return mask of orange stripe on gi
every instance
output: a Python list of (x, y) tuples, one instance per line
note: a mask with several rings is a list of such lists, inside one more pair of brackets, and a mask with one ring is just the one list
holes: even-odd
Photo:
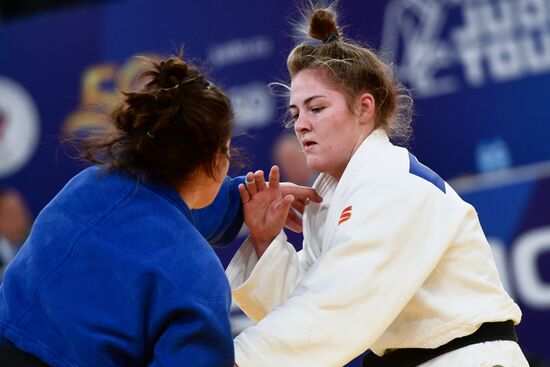
[(351, 217), (352, 206), (351, 205), (347, 207), (342, 211), (342, 212), (339, 219), (338, 224), (339, 225), (344, 222), (350, 219)]

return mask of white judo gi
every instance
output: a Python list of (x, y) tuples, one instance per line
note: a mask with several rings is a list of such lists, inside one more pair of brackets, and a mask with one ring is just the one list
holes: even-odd
[[(313, 186), (324, 199), (321, 204), (308, 203), (303, 216), (304, 241), (302, 250), (297, 253), (282, 231), (259, 260), (250, 242), (246, 240), (232, 260), (226, 271), (232, 287), (234, 300), (258, 324), (243, 331), (235, 340), (236, 363), (241, 367), (331, 367), (343, 365), (369, 348), (379, 355), (396, 348), (435, 348), (455, 338), (471, 334), (484, 322), (513, 320), (517, 325), (521, 317), (521, 311), (502, 287), (491, 253), (474, 208), (465, 202), (438, 176), (420, 163), (405, 149), (392, 145), (383, 130), (374, 130), (362, 144), (353, 156), (339, 182), (326, 174), (321, 174)], [(516, 360), (502, 366), (528, 366), (520, 350), (515, 342), (501, 341), (481, 344), (505, 349), (503, 360)], [(439, 357), (424, 365), (432, 367), (468, 366), (461, 355), (469, 346)], [(480, 362), (473, 361), (472, 367), (486, 366)], [(436, 362), (447, 357), (440, 365)]]

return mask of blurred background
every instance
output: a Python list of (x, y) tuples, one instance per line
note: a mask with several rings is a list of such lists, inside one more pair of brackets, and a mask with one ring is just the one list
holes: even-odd
[[(75, 152), (60, 141), (106, 127), (104, 112), (118, 102), (118, 91), (130, 89), (142, 67), (133, 55), (173, 54), (184, 44), (186, 55), (207, 69), (215, 82), (230, 92), (236, 112), (235, 144), (246, 149), (251, 165), (245, 169), (269, 169), (272, 163), (280, 163), (284, 179), (310, 185), (316, 174), (307, 170), (282, 124), (286, 101), (270, 93), (267, 84), (273, 81), (287, 81), (285, 57), (293, 45), (293, 33), (288, 19), (295, 18), (296, 2), (289, 0), (265, 2), (253, 0), (220, 1), (142, 0), (81, 1), (57, 0), (0, 0), (0, 267), (8, 263), (26, 237), (35, 216), (75, 173), (85, 166), (69, 157)], [(407, 146), (418, 158), (448, 181), (466, 200), (475, 206), (491, 245), (505, 287), (523, 310), (524, 316), (518, 331), (521, 346), (530, 355), (532, 366), (545, 365), (542, 359), (550, 359), (550, 200), (550, 1), (540, 0), (341, 0), (339, 6), (346, 35), (380, 50), (398, 78), (409, 87), (415, 99), (414, 135)], [(226, 266), (242, 237), (217, 253)], [(234, 313), (235, 333), (249, 324), (237, 309)], [(300, 235), (290, 234), (291, 241), (300, 248)]]

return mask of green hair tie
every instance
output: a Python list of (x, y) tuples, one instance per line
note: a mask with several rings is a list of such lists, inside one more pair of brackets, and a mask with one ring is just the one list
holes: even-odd
[(335, 41), (339, 40), (340, 37), (339, 36), (337, 32), (334, 32), (330, 34), (321, 42), (324, 44), (326, 44)]
[(146, 134), (146, 136), (152, 139), (155, 137), (150, 131), (147, 131)]

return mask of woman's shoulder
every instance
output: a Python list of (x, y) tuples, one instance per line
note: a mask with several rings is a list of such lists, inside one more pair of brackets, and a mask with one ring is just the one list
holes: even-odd
[(381, 184), (391, 187), (406, 189), (416, 188), (420, 190), (424, 188), (429, 191), (434, 188), (445, 194), (447, 189), (445, 181), (433, 170), (429, 167), (421, 162), (415, 155), (405, 148), (388, 144), (379, 154), (372, 159), (370, 163), (364, 166), (360, 176), (364, 183)]
[(448, 188), (444, 180), (430, 168), (419, 162), (417, 158), (405, 148), (388, 144), (373, 156), (358, 166), (353, 175), (349, 175), (339, 182), (341, 197), (349, 199), (353, 197), (368, 201), (379, 201), (383, 199), (387, 201), (410, 201), (414, 196), (416, 200), (427, 199), (431, 197), (443, 199)]

